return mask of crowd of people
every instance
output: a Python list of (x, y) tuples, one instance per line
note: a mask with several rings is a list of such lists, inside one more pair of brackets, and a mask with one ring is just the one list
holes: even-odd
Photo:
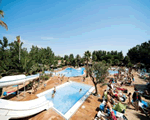
[[(101, 119), (102, 120), (109, 119), (109, 118), (113, 120), (122, 119), (127, 119), (123, 114), (124, 118), (116, 115), (114, 115), (114, 109), (120, 109), (114, 106), (117, 106), (119, 104), (123, 106), (121, 109), (122, 110), (117, 110), (121, 113), (125, 113), (125, 111), (126, 107), (130, 107), (131, 104), (138, 112), (140, 103), (142, 103), (141, 96), (140, 92), (138, 90), (134, 85), (135, 80), (134, 76), (132, 72), (132, 70), (130, 70), (126, 72), (119, 71), (118, 74), (114, 74), (114, 76), (110, 78), (109, 77), (109, 81), (107, 85), (107, 89), (105, 89), (102, 96), (103, 100), (100, 106), (101, 112), (100, 112), (99, 116), (97, 116), (95, 120)], [(134, 86), (134, 92), (132, 95), (131, 91), (127, 91), (129, 90), (122, 87), (127, 85), (128, 86)], [(146, 115), (148, 112), (143, 109), (142, 113), (143, 111)], [(128, 99), (127, 104), (125, 104), (126, 99)], [(103, 104), (104, 104), (104, 108), (101, 107), (102, 105)], [(148, 94), (146, 90), (145, 92)], [(109, 112), (109, 117), (108, 115)]]

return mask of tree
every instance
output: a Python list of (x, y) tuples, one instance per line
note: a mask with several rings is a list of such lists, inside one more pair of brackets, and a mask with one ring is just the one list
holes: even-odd
[[(55, 60), (55, 57), (54, 53), (53, 52), (50, 47), (44, 48), (39, 48), (36, 46), (32, 46), (31, 50), (28, 54), (28, 52), (26, 48), (22, 48), (23, 42), (20, 43), (20, 45), (19, 44), (17, 41), (12, 42), (8, 44), (8, 41), (6, 37), (3, 37), (3, 42), (1, 39), (0, 42), (0, 76), (11, 75), (23, 73), (25, 72), (27, 74), (33, 74), (42, 70), (48, 70), (52, 65), (57, 66), (58, 62), (58, 60)], [(20, 46), (20, 54), (21, 58), (19, 63), (19, 46)], [(61, 58), (58, 56), (56, 56), (57, 57), (56, 59)]]
[(68, 55), (65, 55), (64, 57), (64, 61), (65, 60), (69, 58)]
[[(86, 62), (86, 66), (88, 69), (88, 62), (90, 61), (91, 53), (92, 52), (87, 51), (84, 53), (84, 57)], [(88, 71), (87, 70), (86, 74), (87, 72), (86, 77), (88, 77)]]
[(130, 61), (127, 65), (128, 68), (133, 67), (133, 65)]
[(67, 58), (65, 62), (65, 65), (68, 65), (70, 62), (69, 58)]
[(79, 65), (83, 65), (85, 61), (85, 59), (86, 58), (82, 57), (79, 62)]
[(148, 71), (148, 68), (150, 68), (150, 40), (147, 42), (145, 42), (140, 45), (137, 45), (129, 50), (127, 54), (129, 57), (132, 64), (143, 63)]
[(53, 64), (55, 68), (56, 66), (57, 68), (58, 62), (58, 60), (55, 60)]
[(119, 60), (117, 59), (114, 60), (114, 65), (119, 65)]
[(93, 55), (92, 58), (93, 61), (96, 61), (97, 59), (96, 55)]
[(127, 56), (126, 55), (123, 61), (123, 62), (126, 66), (130, 61), (129, 57)]
[(120, 52), (118, 52), (119, 61), (122, 61), (124, 58), (122, 51)]
[[(0, 19), (0, 24), (1, 26), (6, 28), (7, 31), (8, 29), (8, 27), (6, 23), (1, 20)], [(4, 13), (1, 9), (0, 11), (0, 18), (3, 17), (4, 17)]]
[(6, 37), (3, 37), (3, 42), (1, 39), (0, 42), (0, 76), (5, 73), (9, 70), (9, 67), (11, 63), (10, 62), (9, 56), (10, 54), (9, 50), (7, 49), (8, 45), (8, 41)]
[(97, 84), (103, 83), (108, 74), (108, 67), (110, 66), (106, 66), (104, 63), (101, 62), (93, 64), (93, 66), (91, 67), (86, 67), (86, 71), (88, 71), (88, 73), (95, 87), (95, 95), (99, 94), (98, 93), (97, 88)]
[(106, 61), (104, 60), (102, 60), (102, 63), (106, 64)]
[(77, 63), (77, 59), (74, 59), (72, 62), (72, 64), (74, 67), (78, 65)]
[(70, 64), (73, 65), (74, 57), (74, 55), (72, 54), (70, 54), (69, 57)]
[(19, 43), (17, 41), (13, 41), (15, 42), (12, 42), (8, 45), (10, 46), (11, 56), (10, 54), (11, 61), (12, 63), (11, 68), (14, 69), (19, 72), (20, 70), (20, 72), (24, 72), (23, 69), (22, 58), (23, 60), (22, 49), (21, 48), (23, 44), (23, 42), (20, 43), (20, 47), (21, 51), (20, 49), (21, 55), (20, 53), (21, 59), (19, 64)]
[(64, 60), (62, 59), (61, 61), (61, 65), (64, 65)]
[(78, 53), (76, 57), (77, 64), (78, 68), (81, 60), (81, 58), (79, 54)]

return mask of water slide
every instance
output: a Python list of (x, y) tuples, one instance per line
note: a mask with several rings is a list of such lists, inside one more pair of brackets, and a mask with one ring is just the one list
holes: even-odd
[(26, 75), (18, 75), (10, 76), (6, 76), (0, 79), (0, 88), (6, 87), (9, 86), (17, 85), (22, 84), (27, 81), (33, 81), (31, 80), (39, 78), (39, 74), (35, 74), (37, 75), (24, 76)]
[(40, 97), (36, 99), (28, 101), (12, 101), (8, 100), (0, 99), (0, 120), (9, 120), (10, 118), (12, 119), (16, 119), (30, 116), (38, 113), (44, 110), (47, 110), (53, 106), (53, 103), (47, 100), (46, 100), (45, 96), (41, 96), (43, 97)]
[[(53, 103), (47, 100), (46, 100), (45, 96), (43, 96), (36, 99), (28, 101), (12, 101), (8, 100), (0, 99), (0, 120), (7, 120), (11, 118), (12, 119), (16, 119), (30, 116), (38, 113), (44, 110), (46, 110), (53, 106)], [(39, 74), (34, 75), (28, 76), (22, 75), (6, 76), (0, 79), (0, 88), (6, 87), (9, 86), (17, 85), (25, 83), (27, 81), (33, 81), (31, 80), (39, 78)]]

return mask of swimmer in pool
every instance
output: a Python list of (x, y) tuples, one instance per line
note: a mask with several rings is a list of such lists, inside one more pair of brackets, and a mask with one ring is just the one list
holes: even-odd
[(55, 94), (53, 92), (52, 94), (52, 98), (54, 98)]
[(82, 88), (80, 88), (79, 92), (83, 91), (82, 90)]
[(53, 94), (57, 93), (56, 92), (56, 87), (54, 86)]

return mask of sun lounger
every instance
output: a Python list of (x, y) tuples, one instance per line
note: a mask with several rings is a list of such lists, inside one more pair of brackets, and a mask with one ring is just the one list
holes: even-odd
[[(142, 100), (141, 99), (141, 103), (139, 100), (139, 108), (141, 108), (145, 115), (146, 113), (146, 116), (148, 112), (147, 107), (148, 109), (148, 103)], [(132, 102), (133, 103), (133, 99)], [(133, 105), (134, 105), (135, 104), (133, 104)]]
[(0, 99), (0, 116), (6, 116), (10, 118), (21, 118), (30, 116), (38, 113), (44, 110), (46, 110), (53, 106), (53, 103), (47, 100), (46, 100), (45, 96), (43, 96), (41, 97), (33, 100), (27, 101), (22, 101), (16, 102), (18, 101), (12, 101), (8, 100)]

